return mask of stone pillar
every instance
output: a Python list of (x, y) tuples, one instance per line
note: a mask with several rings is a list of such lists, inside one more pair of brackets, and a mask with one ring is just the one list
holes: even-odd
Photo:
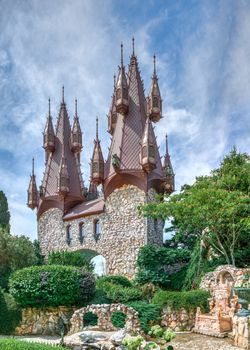
[(244, 349), (250, 349), (250, 316), (246, 317), (242, 317), (234, 316), (233, 321), (233, 329), (234, 343), (235, 345)]

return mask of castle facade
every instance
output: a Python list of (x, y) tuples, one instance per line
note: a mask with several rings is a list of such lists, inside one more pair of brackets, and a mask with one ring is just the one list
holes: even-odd
[[(133, 44), (133, 51), (131, 56), (127, 74), (123, 63), (123, 49), (121, 45), (121, 61), (117, 78), (114, 83), (114, 88), (111, 105), (108, 116), (108, 131), (111, 135), (111, 142), (107, 159), (104, 160), (98, 133), (98, 119), (96, 123), (96, 133), (90, 171), (90, 184), (87, 190), (82, 179), (80, 159), (82, 148), (82, 134), (78, 114), (76, 101), (75, 112), (72, 127), (63, 94), (56, 126), (53, 125), (49, 102), (49, 110), (43, 136), (43, 147), (45, 151), (46, 165), (41, 187), (37, 188), (33, 162), (32, 172), (28, 190), (28, 206), (32, 209), (37, 209), (38, 231), (38, 237), (43, 254), (47, 256), (49, 252), (62, 250), (73, 251), (86, 251), (94, 255), (102, 255), (106, 260), (107, 274), (123, 274), (129, 277), (133, 277), (136, 269), (135, 264), (139, 248), (147, 244), (156, 244), (161, 245), (163, 241), (163, 222), (140, 216), (138, 210), (138, 206), (153, 200), (157, 193), (170, 193), (174, 191), (174, 175), (171, 163), (166, 140), (166, 153), (162, 163), (152, 123), (158, 123), (162, 117), (162, 101), (155, 66), (155, 59), (150, 91), (146, 98)], [(102, 187), (102, 195), (98, 195), (97, 186)]]

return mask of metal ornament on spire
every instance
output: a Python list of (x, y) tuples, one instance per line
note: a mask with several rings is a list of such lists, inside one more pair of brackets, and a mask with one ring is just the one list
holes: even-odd
[(98, 116), (96, 116), (96, 141), (100, 140), (98, 138)]
[(28, 190), (27, 206), (33, 210), (38, 206), (38, 194), (36, 182), (34, 170), (34, 158), (32, 158), (32, 173), (30, 177), (30, 181), (29, 185)]
[(135, 40), (133, 35), (132, 40), (132, 55), (135, 56)]
[(162, 115), (162, 103), (160, 91), (158, 83), (158, 78), (156, 72), (156, 57), (154, 54), (153, 59), (153, 72), (151, 84), (151, 88), (147, 100), (147, 113), (149, 117), (153, 122), (157, 122), (161, 119)]
[(116, 93), (115, 95), (116, 99), (116, 111), (121, 114), (124, 115), (127, 113), (128, 109), (128, 87), (127, 80), (124, 67), (123, 64), (123, 45), (121, 42), (121, 66), (119, 69), (118, 80), (117, 78)]
[(121, 43), (121, 67), (123, 67), (123, 43)]
[(154, 63), (154, 67), (153, 74), (156, 75), (156, 57), (154, 54), (153, 59)]
[[(77, 99), (75, 99), (75, 113), (73, 125), (71, 132), (71, 150), (79, 156), (82, 149), (82, 134), (78, 116), (77, 103)], [(79, 159), (80, 161), (80, 158)]]
[(55, 136), (54, 129), (52, 121), (51, 112), (51, 101), (49, 97), (48, 102), (48, 115), (47, 120), (44, 131), (43, 136), (43, 146), (46, 152), (46, 162), (50, 153), (50, 152), (54, 152), (55, 148)]
[(62, 86), (62, 103), (64, 103), (64, 86)]
[(77, 99), (75, 99), (75, 116), (77, 117), (78, 116), (77, 107)]

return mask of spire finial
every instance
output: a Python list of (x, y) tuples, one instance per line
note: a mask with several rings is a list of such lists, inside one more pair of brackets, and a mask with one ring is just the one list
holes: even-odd
[(165, 136), (166, 140), (166, 154), (168, 154), (168, 137), (167, 132)]
[(51, 101), (49, 97), (48, 102), (49, 112), (49, 116), (51, 116)]
[(153, 57), (154, 67), (154, 76), (156, 73), (156, 58), (155, 53)]
[(98, 141), (98, 116), (96, 116), (96, 141)]
[(135, 56), (135, 40), (133, 35), (132, 40), (132, 55)]
[(75, 97), (75, 116), (77, 117), (78, 116), (77, 105), (77, 100)]
[(62, 103), (64, 103), (64, 86), (62, 86)]
[(32, 159), (32, 176), (34, 176), (34, 156)]
[(123, 42), (121, 42), (121, 67), (123, 67)]
[(114, 77), (114, 90), (115, 92), (116, 82), (116, 76), (115, 73), (113, 79)]

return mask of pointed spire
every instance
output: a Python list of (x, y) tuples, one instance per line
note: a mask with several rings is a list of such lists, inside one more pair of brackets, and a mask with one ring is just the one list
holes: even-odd
[(77, 103), (77, 99), (75, 99), (75, 114), (72, 128), (71, 133), (71, 150), (75, 153), (79, 155), (82, 149), (82, 134), (78, 116)]
[(101, 148), (100, 143), (98, 132), (98, 117), (96, 117), (96, 138), (94, 141), (94, 147), (93, 154), (91, 160), (91, 182), (92, 182), (96, 185), (98, 185), (103, 182), (104, 176), (104, 160)]
[(173, 192), (175, 188), (174, 177), (175, 177), (173, 169), (170, 158), (168, 146), (168, 137), (166, 133), (166, 152), (164, 157), (164, 161), (163, 168), (165, 175), (166, 178), (164, 184), (164, 188), (167, 193), (171, 193)]
[(34, 209), (38, 206), (38, 194), (36, 182), (34, 170), (34, 157), (32, 160), (32, 173), (30, 177), (30, 181), (28, 189), (28, 193), (27, 206), (33, 210)]
[(156, 166), (156, 147), (155, 140), (153, 132), (153, 130), (151, 122), (149, 118), (147, 118), (145, 125), (143, 134), (142, 139), (141, 153), (140, 157), (142, 168), (148, 173), (152, 171)]
[(113, 88), (114, 90), (113, 92), (111, 104), (108, 116), (108, 132), (111, 134), (113, 134), (116, 124), (117, 120), (117, 116), (116, 107), (115, 99), (116, 95), (115, 96), (116, 86), (116, 76), (114, 73), (114, 84)]
[(65, 103), (64, 100), (64, 86), (62, 86), (62, 103), (64, 104)]
[(133, 35), (132, 40), (132, 56), (135, 56), (135, 40)]
[(119, 69), (119, 72), (116, 87), (116, 108), (117, 112), (124, 115), (127, 113), (128, 109), (128, 90), (127, 79), (125, 74), (125, 70), (123, 64), (123, 44), (121, 44), (121, 65)]
[(61, 161), (58, 177), (58, 193), (60, 197), (65, 198), (65, 197), (69, 191), (69, 176), (67, 166), (64, 155), (63, 154)]
[(153, 73), (152, 78), (151, 87), (149, 95), (147, 99), (147, 113), (149, 117), (153, 122), (157, 122), (160, 120), (162, 113), (162, 103), (160, 91), (158, 83), (158, 78), (156, 72), (156, 57), (154, 54), (153, 59)]
[(49, 97), (48, 102), (48, 115), (47, 120), (44, 131), (43, 136), (43, 146), (46, 152), (46, 159), (47, 159), (50, 152), (54, 152), (55, 148), (55, 136), (54, 129), (52, 121), (51, 110), (51, 102)]

